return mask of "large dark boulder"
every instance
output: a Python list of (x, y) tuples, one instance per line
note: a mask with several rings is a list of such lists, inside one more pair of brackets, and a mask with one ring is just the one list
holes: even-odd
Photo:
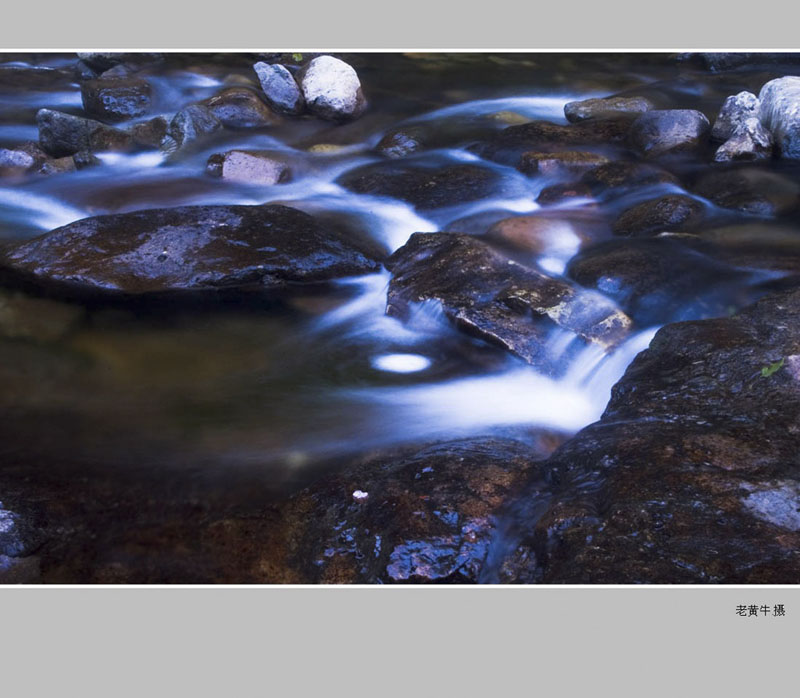
[(559, 327), (569, 330), (586, 340), (608, 348), (614, 346), (626, 336), (631, 321), (614, 304), (599, 294), (583, 290), (513, 261), (474, 237), (453, 233), (417, 233), (385, 263), (392, 273), (387, 302), (387, 313), (403, 318), (408, 316), (413, 305), (425, 301), (440, 301), (446, 316), (463, 330), (498, 345), (545, 370), (556, 371), (558, 367), (547, 353), (546, 340), (552, 330)]
[[(495, 517), (504, 502), (536, 471), (537, 463), (546, 456), (546, 437), (533, 446), (509, 439), (475, 438), (431, 445), (390, 455), (364, 459), (324, 478), (292, 498), (284, 507), (281, 516), (282, 544), (267, 553), (294, 571), (293, 577), (311, 583), (476, 583), (490, 544), (496, 533)], [(535, 559), (529, 559), (528, 572), (535, 576)]]
[(39, 142), (43, 150), (55, 157), (62, 157), (82, 151), (96, 152), (105, 151), (123, 151), (131, 149), (136, 145), (133, 136), (128, 132), (108, 126), (100, 122), (49, 109), (42, 109), (37, 112), (36, 119), (39, 130)]
[(556, 583), (697, 583), (794, 584), (800, 576), (800, 456), (797, 447), (800, 414), (800, 290), (767, 298), (733, 317), (672, 324), (659, 331), (649, 348), (638, 356), (612, 392), (612, 398), (601, 420), (584, 430), (558, 450), (543, 468), (546, 479), (560, 490), (538, 510), (531, 505), (542, 496), (537, 479), (509, 510), (504, 526), (509, 533), (498, 558), (483, 574), (487, 582), (497, 578), (497, 571), (524, 552), (539, 561), (535, 573), (523, 567), (513, 581)]
[(339, 277), (377, 271), (379, 264), (360, 245), (332, 226), (322, 224), (306, 213), (281, 205), (256, 206), (191, 206), (167, 209), (157, 209), (83, 219), (54, 230), (8, 251), (0, 261), (5, 271), (42, 285), (57, 285), (83, 291), (135, 294), (251, 287), (268, 290), (295, 284), (322, 282)]

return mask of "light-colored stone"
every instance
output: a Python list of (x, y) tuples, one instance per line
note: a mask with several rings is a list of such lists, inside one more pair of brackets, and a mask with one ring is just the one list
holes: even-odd
[(768, 159), (772, 157), (773, 141), (770, 131), (766, 130), (757, 118), (751, 117), (737, 125), (729, 139), (717, 149), (714, 159), (716, 162), (747, 161)]
[(725, 101), (712, 128), (712, 138), (719, 141), (724, 141), (730, 138), (738, 126), (748, 119), (759, 115), (760, 102), (757, 96), (745, 90), (737, 94), (729, 96)]
[(301, 91), (290, 71), (282, 65), (259, 62), (253, 66), (259, 80), (267, 102), (273, 108), (284, 113), (297, 115), (302, 113), (305, 108), (305, 101)]
[(267, 153), (252, 151), (233, 150), (225, 153), (212, 155), (208, 162), (207, 171), (226, 180), (251, 184), (269, 186), (283, 182), (289, 178), (290, 172), (287, 165), (274, 159)]
[(787, 76), (767, 82), (762, 88), (759, 94), (760, 105), (759, 116), (763, 125), (770, 130), (781, 157), (789, 159), (800, 159), (800, 77), (794, 76)]
[(322, 118), (335, 121), (344, 121), (358, 117), (367, 106), (356, 71), (345, 62), (331, 56), (320, 56), (311, 61), (302, 73), (301, 86), (304, 98), (310, 112)]

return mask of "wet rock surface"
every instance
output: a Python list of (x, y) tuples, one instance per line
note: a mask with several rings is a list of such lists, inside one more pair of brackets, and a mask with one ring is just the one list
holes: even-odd
[(614, 223), (612, 228), (615, 235), (635, 237), (653, 236), (663, 232), (674, 232), (689, 229), (702, 220), (705, 207), (702, 203), (688, 196), (676, 194), (649, 200), (643, 202), (623, 211)]
[(488, 168), (467, 164), (436, 168), (404, 167), (397, 166), (369, 165), (351, 171), (342, 176), (337, 182), (349, 190), (357, 193), (391, 197), (406, 201), (422, 209), (440, 208), (461, 202), (477, 200), (500, 192), (500, 182), (497, 174)]
[(655, 110), (644, 113), (632, 123), (630, 133), (630, 144), (648, 158), (654, 158), (673, 153), (698, 151), (705, 147), (710, 130), (708, 119), (701, 113), (695, 110), (675, 109), (673, 110)]
[(103, 151), (123, 151), (133, 149), (135, 142), (129, 133), (94, 120), (76, 116), (48, 109), (42, 109), (37, 113), (36, 118), (39, 131), (39, 143), (46, 152), (55, 157), (63, 157), (82, 151), (98, 152)]
[(7, 271), (30, 279), (36, 284), (65, 286), (76, 290), (130, 294), (209, 290), (236, 287), (279, 288), (292, 283), (311, 283), (377, 270), (377, 262), (362, 252), (340, 232), (317, 222), (312, 216), (285, 206), (268, 205), (264, 206), (203, 206), (153, 210), (85, 219), (65, 226), (19, 246), (4, 255), (1, 264)]
[[(615, 388), (603, 418), (560, 448), (546, 464), (551, 482), (559, 483), (564, 492), (549, 501), (545, 512), (526, 513), (522, 500), (508, 523), (515, 531), (510, 549), (533, 550), (539, 561), (538, 576), (525, 571), (515, 579), (556, 583), (599, 583), (612, 580), (625, 583), (794, 583), (800, 571), (796, 517), (798, 484), (796, 438), (799, 401), (797, 363), (800, 294), (795, 291), (767, 298), (733, 317), (673, 324), (659, 331), (648, 350), (639, 355)], [(535, 498), (540, 490), (533, 484), (528, 493)]]
[(725, 141), (732, 136), (737, 127), (748, 119), (759, 117), (760, 101), (753, 93), (742, 91), (736, 95), (732, 95), (726, 99), (713, 126), (711, 135), (714, 140)]
[(616, 240), (600, 243), (584, 250), (571, 260), (566, 274), (582, 286), (597, 290), (612, 299), (640, 325), (647, 326), (724, 314), (729, 308), (746, 304), (750, 298), (742, 286), (747, 275), (678, 240), (663, 238)]
[(773, 139), (771, 133), (765, 129), (757, 118), (748, 118), (736, 126), (731, 135), (725, 143), (717, 149), (714, 158), (715, 162), (750, 161), (771, 159), (773, 152)]
[(643, 97), (611, 97), (609, 98), (597, 98), (567, 103), (564, 108), (565, 115), (568, 121), (573, 123), (598, 118), (635, 118), (640, 114), (655, 108), (651, 101)]
[(524, 174), (563, 175), (579, 174), (609, 162), (608, 158), (601, 154), (581, 151), (572, 151), (545, 153), (529, 151), (522, 154), (518, 167)]
[(273, 108), (280, 112), (293, 115), (301, 114), (305, 108), (305, 102), (302, 93), (293, 76), (285, 66), (278, 64), (268, 64), (264, 62), (258, 62), (253, 67), (257, 75), (267, 102)]
[[(511, 440), (485, 438), (430, 445), (392, 457), (374, 458), (346, 468), (295, 496), (285, 507), (281, 516), (288, 533), (286, 558), (299, 577), (313, 583), (476, 583), (495, 530), (494, 516), (512, 491), (536, 470), (537, 461), (545, 455), (547, 439), (533, 445)], [(529, 570), (535, 575), (535, 559), (528, 559)]]
[(245, 87), (233, 87), (225, 90), (206, 101), (204, 105), (224, 126), (232, 128), (252, 128), (269, 126), (279, 122), (279, 118), (254, 91)]
[(86, 81), (81, 84), (81, 92), (84, 109), (88, 115), (94, 118), (110, 121), (122, 121), (143, 116), (150, 110), (152, 102), (151, 86), (145, 79), (133, 77), (127, 78), (107, 78)]
[(742, 167), (704, 174), (694, 187), (694, 192), (723, 208), (732, 209), (763, 216), (775, 216), (795, 211), (800, 203), (800, 185), (793, 179), (771, 171), (754, 167)]
[(570, 330), (586, 340), (606, 347), (615, 345), (625, 337), (630, 326), (628, 317), (601, 295), (582, 291), (560, 280), (549, 277), (499, 254), (486, 244), (470, 236), (448, 233), (426, 234), (417, 233), (385, 263), (392, 273), (387, 302), (387, 314), (407, 318), (413, 305), (425, 301), (438, 301), (447, 316), (461, 328), (502, 347), (531, 363), (552, 371), (554, 367), (545, 347), (545, 337), (554, 325)]

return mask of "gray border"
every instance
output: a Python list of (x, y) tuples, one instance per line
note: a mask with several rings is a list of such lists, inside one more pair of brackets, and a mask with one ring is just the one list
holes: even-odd
[[(777, 688), (795, 686), (796, 638), (800, 623), (800, 589), (752, 588), (520, 589), (447, 589), (440, 588), (329, 588), (264, 591), (260, 589), (7, 589), (0, 597), (0, 664), (3, 688), (16, 687), (7, 695), (197, 696), (312, 696), (319, 692), (377, 696), (532, 695), (555, 689), (555, 695), (573, 696), (589, 689), (592, 695), (704, 695), (722, 695), (726, 687), (736, 687), (735, 695), (772, 695)], [(736, 604), (785, 604), (786, 617), (737, 617)]]
[(523, 3), (504, 0), (480, 6), (418, 0), (382, 4), (364, 0), (293, 0), (281, 3), (258, 3), (228, 0), (222, 5), (144, 0), (118, 5), (99, 0), (75, 0), (57, 3), (15, 1), (4, 8), (2, 44), (3, 49), (83, 48), (152, 49), (167, 47), (190, 50), (270, 48), (287, 50), (334, 49), (441, 49), (468, 48), (477, 50), (518, 49), (610, 49), (673, 50), (677, 47), (728, 49), (738, 47), (771, 49), (797, 47), (800, 39), (788, 5), (776, 0), (764, 1), (742, 13), (733, 6), (684, 0), (648, 4), (630, 0), (615, 0), (578, 4), (574, 2)]

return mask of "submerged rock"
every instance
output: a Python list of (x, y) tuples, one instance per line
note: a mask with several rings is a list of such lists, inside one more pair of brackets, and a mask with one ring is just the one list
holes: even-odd
[(789, 159), (800, 159), (800, 77), (794, 76), (787, 76), (767, 82), (762, 88), (759, 94), (760, 105), (759, 116), (762, 123), (772, 134), (781, 157)]
[(206, 100), (203, 104), (224, 126), (234, 128), (248, 128), (269, 126), (277, 123), (281, 120), (254, 91), (246, 87), (231, 87)]
[(210, 174), (232, 181), (269, 186), (289, 180), (290, 174), (289, 168), (285, 163), (275, 160), (268, 152), (235, 150), (224, 153), (214, 154), (208, 159), (207, 170)]
[(110, 121), (121, 121), (143, 116), (150, 110), (152, 101), (151, 86), (145, 79), (133, 77), (108, 79), (104, 78), (86, 81), (81, 84), (81, 93), (84, 110), (93, 117)]
[(694, 188), (695, 192), (719, 206), (765, 216), (781, 215), (796, 210), (800, 202), (800, 185), (792, 179), (770, 171), (754, 167), (745, 167), (708, 173), (699, 179)]
[(288, 69), (280, 64), (268, 64), (264, 62), (258, 62), (253, 67), (257, 75), (267, 102), (272, 108), (280, 112), (292, 115), (299, 115), (305, 111), (305, 101), (299, 86)]
[(651, 101), (643, 97), (610, 97), (608, 98), (596, 98), (570, 102), (565, 105), (564, 112), (568, 121), (573, 123), (598, 118), (636, 118), (639, 114), (656, 108)]
[(497, 193), (500, 185), (498, 175), (488, 168), (470, 164), (449, 166), (437, 169), (418, 167), (403, 167), (388, 163), (361, 167), (345, 173), (337, 182), (352, 192), (400, 199), (422, 209), (432, 209), (480, 199)]
[(684, 195), (677, 194), (663, 196), (658, 198), (645, 201), (625, 210), (614, 223), (612, 229), (615, 235), (636, 237), (656, 235), (663, 232), (676, 232), (686, 230), (690, 228), (702, 219), (705, 207), (702, 203), (691, 197)]
[(534, 550), (539, 564), (535, 574), (524, 568), (514, 581), (543, 581), (547, 583), (703, 583), (792, 584), (800, 575), (800, 533), (797, 529), (800, 485), (797, 443), (800, 414), (800, 290), (766, 298), (733, 317), (672, 324), (660, 330), (648, 349), (637, 357), (612, 392), (611, 400), (600, 422), (586, 428), (554, 454), (544, 468), (562, 490), (551, 499), (545, 512), (530, 512), (525, 502), (538, 496), (538, 488), (531, 486), (504, 523), (515, 531), (520, 550)]
[(773, 140), (769, 131), (765, 129), (757, 118), (748, 118), (736, 126), (733, 132), (726, 142), (716, 150), (714, 160), (718, 162), (747, 161), (762, 160), (772, 158)]
[(309, 111), (319, 117), (334, 121), (344, 121), (354, 119), (361, 115), (367, 106), (356, 71), (345, 62), (331, 56), (319, 56), (311, 61), (302, 71), (300, 80), (303, 96)]
[(383, 136), (376, 146), (376, 151), (385, 156), (392, 159), (401, 158), (418, 151), (424, 146), (424, 133), (422, 128), (407, 127), (390, 131)]
[(630, 131), (630, 144), (650, 159), (673, 153), (701, 150), (706, 144), (710, 129), (710, 125), (706, 117), (699, 111), (684, 109), (673, 109), (669, 110), (655, 110), (644, 113), (633, 122)]
[(711, 135), (714, 140), (725, 141), (731, 137), (738, 126), (748, 119), (759, 116), (760, 102), (757, 96), (745, 90), (735, 95), (729, 96), (725, 101), (713, 126)]
[(597, 153), (581, 151), (540, 152), (530, 151), (522, 154), (518, 168), (522, 172), (529, 175), (539, 174), (553, 176), (579, 174), (609, 162), (609, 158)]
[(36, 119), (39, 130), (39, 141), (42, 148), (48, 153), (56, 157), (62, 157), (82, 151), (95, 152), (129, 150), (136, 144), (130, 133), (106, 125), (100, 122), (49, 109), (42, 109), (37, 112)]
[(625, 337), (630, 326), (630, 319), (612, 303), (599, 294), (583, 290), (522, 265), (495, 251), (487, 244), (471, 236), (452, 233), (417, 233), (385, 263), (392, 273), (387, 300), (387, 313), (401, 318), (409, 315), (414, 304), (426, 301), (439, 301), (444, 312), (459, 328), (500, 346), (531, 363), (549, 370), (555, 369), (544, 345), (547, 335), (556, 326), (569, 330), (588, 341), (607, 347), (614, 346)]
[(281, 205), (256, 206), (191, 206), (94, 217), (74, 222), (19, 245), (4, 254), (0, 263), (6, 271), (41, 285), (53, 284), (77, 291), (134, 294), (238, 288), (278, 289), (288, 284), (322, 282), (339, 277), (376, 271), (379, 265), (371, 255), (335, 227), (322, 224), (306, 213)]
[(586, 248), (570, 261), (566, 274), (582, 286), (599, 291), (613, 300), (640, 325), (647, 326), (724, 314), (729, 308), (743, 305), (751, 299), (744, 283), (749, 274), (737, 271), (676, 240), (668, 238), (611, 240)]
[(602, 233), (605, 227), (597, 220), (590, 217), (581, 216), (574, 212), (570, 215), (550, 216), (537, 212), (533, 214), (505, 218), (493, 224), (485, 233), (486, 239), (503, 247), (535, 254), (567, 259), (574, 255), (586, 240), (586, 232), (599, 228)]

